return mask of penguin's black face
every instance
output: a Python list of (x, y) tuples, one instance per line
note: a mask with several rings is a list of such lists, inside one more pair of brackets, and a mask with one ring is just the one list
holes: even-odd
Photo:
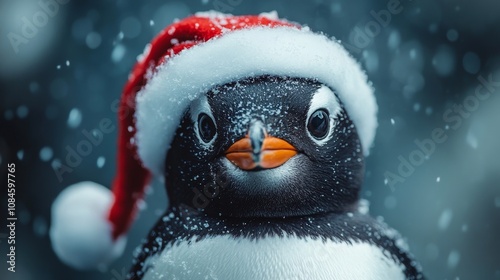
[(359, 137), (353, 124), (334, 92), (323, 84), (309, 79), (263, 76), (218, 86), (194, 102), (183, 118), (166, 159), (165, 175), (169, 197), (172, 205), (184, 204), (201, 210), (210, 215), (240, 217), (276, 217), (309, 215), (318, 213), (347, 211), (357, 200), (363, 176), (364, 162)]

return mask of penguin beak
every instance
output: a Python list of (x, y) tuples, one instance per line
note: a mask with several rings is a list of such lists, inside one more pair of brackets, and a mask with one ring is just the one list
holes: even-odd
[(240, 169), (249, 171), (258, 168), (269, 169), (279, 167), (291, 158), (297, 154), (296, 148), (284, 140), (276, 137), (267, 136), (263, 123), (259, 121), (254, 121), (251, 125), (248, 133), (245, 138), (239, 140), (232, 144), (225, 153), (226, 158)]

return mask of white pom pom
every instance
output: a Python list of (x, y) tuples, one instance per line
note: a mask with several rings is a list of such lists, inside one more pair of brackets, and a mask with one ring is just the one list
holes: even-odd
[(92, 182), (80, 182), (67, 188), (59, 194), (52, 206), (52, 223), (50, 231), (50, 235), (53, 249), (62, 262), (77, 269), (94, 269), (102, 265), (106, 265), (122, 254), (126, 243), (126, 237), (121, 237), (116, 240), (112, 240), (112, 226), (107, 218), (113, 199), (112, 194), (110, 190), (102, 186)]

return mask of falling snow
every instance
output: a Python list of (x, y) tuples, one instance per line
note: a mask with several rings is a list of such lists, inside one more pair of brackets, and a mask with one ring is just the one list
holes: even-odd
[(468, 228), (468, 224), (463, 224), (461, 228), (462, 232), (465, 232), (463, 233), (467, 232), (469, 227)]
[(43, 147), (40, 151), (39, 155), (41, 160), (45, 162), (46, 162), (52, 159), (53, 153), (52, 149), (49, 147)]
[(23, 160), (24, 156), (24, 150), (20, 150), (17, 152), (17, 156), (18, 160)]
[[(500, 195), (495, 188), (484, 192), (485, 182), (497, 187), (498, 153), (492, 153), (499, 135), (494, 128), (498, 120), (485, 121), (480, 130), (472, 124), (481, 114), (487, 120), (487, 106), (496, 107), (494, 98), (481, 102), (479, 110), (462, 119), (464, 125), (456, 130), (453, 122), (444, 122), (443, 112), (454, 104), (473, 94), (480, 76), (487, 79), (500, 65), (497, 54), (488, 54), (488, 49), (496, 50), (496, 37), (487, 38), (488, 48), (481, 45), (480, 38), (491, 27), (478, 25), (479, 17), (491, 22), (487, 13), (469, 10), (465, 4), (445, 6), (409, 1), (400, 15), (392, 15), (393, 20), (359, 50), (350, 50), (354, 58), (360, 62), (376, 90), (379, 112), (377, 141), (365, 163), (367, 172), (361, 195), (372, 200), (374, 212), (388, 216), (418, 249), (414, 251), (432, 278), (465, 279), (459, 272), (473, 266), (488, 267), (489, 276), (500, 280), (500, 269), (492, 270), (488, 266), (469, 259), (471, 247), (455, 238), (482, 238), (480, 225), (488, 223), (490, 233), (498, 229), (496, 220), (487, 220), (500, 212)], [(51, 17), (48, 25), (13, 58), (24, 59), (44, 46), (38, 42), (52, 40), (49, 31), (60, 21), (67, 25), (68, 41), (52, 42), (46, 46), (68, 46), (57, 58), (40, 68), (27, 64), (27, 69), (48, 71), (41, 77), (26, 76), (19, 87), (10, 87), (12, 97), (1, 104), (0, 119), (7, 129), (15, 125), (19, 130), (32, 129), (41, 135), (31, 134), (29, 143), (13, 141), (4, 135), (0, 139), (0, 164), (11, 162), (38, 170), (51, 166), (55, 170), (67, 165), (65, 145), (75, 148), (83, 138), (80, 131), (93, 129), (102, 118), (117, 118), (110, 102), (118, 97), (127, 74), (146, 41), (177, 18), (202, 10), (212, 9), (216, 1), (200, 0), (197, 7), (181, 1), (167, 2), (156, 5), (125, 5), (120, 1), (106, 3), (113, 12), (133, 6), (137, 8), (110, 20), (105, 12), (93, 7), (76, 14), (67, 12), (69, 8), (61, 6), (64, 16)], [(306, 21), (312, 30), (320, 30), (342, 41), (345, 46), (353, 44), (346, 34), (355, 26), (365, 23), (362, 19), (370, 18), (369, 10), (357, 9), (348, 1), (314, 1), (308, 5), (322, 10), (318, 17)], [(445, 144), (437, 144), (433, 156), (405, 179), (404, 187), (389, 188), (390, 180), (377, 175), (387, 169), (397, 171), (399, 153), (406, 157), (414, 149), (404, 150), (405, 145), (411, 146), (413, 140), (428, 137), (434, 128), (444, 129), (449, 139)], [(115, 165), (115, 134), (107, 134), (104, 141), (70, 173), (66, 173), (63, 183), (46, 188), (62, 188), (74, 180), (86, 179), (94, 171), (103, 175), (95, 180), (108, 181)], [(22, 221), (37, 239), (47, 238), (50, 217), (24, 210)], [(189, 226), (188, 230), (210, 229), (214, 226), (207, 222)], [(276, 107), (266, 113), (278, 116), (290, 108)], [(244, 14), (247, 5), (232, 7), (231, 13)], [(422, 243), (417, 236), (424, 231), (434, 237)], [(155, 219), (166, 211), (153, 204)], [(358, 212), (368, 214), (367, 202), (359, 204)], [(463, 13), (481, 15), (475, 20), (467, 20)], [(485, 258), (493, 259), (497, 256), (493, 250), (484, 253)], [(1, 68), (14, 72), (4, 58)], [(242, 132), (246, 126), (235, 126), (233, 132)], [(171, 214), (162, 217), (165, 222), (176, 218)], [(285, 15), (296, 14), (284, 5)], [(385, 5), (374, 5), (375, 12), (381, 10)], [(482, 213), (477, 224), (473, 213)], [(140, 201), (139, 208), (146, 209), (146, 202)], [(359, 162), (363, 158), (353, 157), (351, 163)], [(452, 21), (451, 11), (459, 16)], [(175, 27), (165, 31), (173, 35)], [(50, 54), (45, 50), (39, 57)], [(131, 125), (126, 131), (135, 132)], [(410, 222), (415, 220), (424, 221), (418, 224)], [(47, 176), (55, 176), (51, 169)], [(47, 184), (56, 177), (48, 177)], [(412, 207), (419, 202), (423, 207)], [(139, 58), (148, 52), (147, 47)], [(343, 22), (339, 26), (331, 22)], [(80, 48), (87, 54), (81, 55)]]
[(42, 238), (42, 237), (46, 236), (48, 230), (48, 226), (47, 222), (44, 217), (38, 216), (34, 218), (33, 223), (33, 228), (35, 235)]
[(453, 213), (451, 209), (445, 209), (441, 214), (438, 221), (438, 228), (443, 231), (447, 229), (449, 226), (451, 222), (453, 217)]
[(23, 119), (27, 117), (29, 113), (29, 111), (28, 107), (27, 107), (23, 105), (17, 108), (16, 113), (18, 117), (18, 118)]
[(498, 197), (496, 197), (494, 203), (497, 208), (500, 208), (500, 196)]
[(452, 269), (456, 267), (457, 267), (458, 263), (459, 265), (460, 259), (461, 257), (459, 252), (455, 250), (454, 250), (450, 252), (448, 256), (448, 259), (447, 264), (448, 262), (448, 267)]
[(102, 156), (98, 157), (98, 158), (96, 163), (98, 168), (102, 168), (105, 164), (106, 160), (103, 156)]
[(413, 108), (414, 111), (416, 112), (420, 111), (421, 106), (420, 103), (414, 103)]
[(447, 45), (443, 45), (438, 48), (432, 60), (432, 64), (439, 75), (444, 76), (449, 76), (454, 72), (455, 68), (455, 62), (456, 64), (454, 50)]
[(454, 29), (450, 29), (448, 30), (446, 35), (448, 39), (450, 42), (454, 42), (458, 40), (459, 36), (458, 32), (456, 32), (458, 31)]
[(115, 63), (117, 63), (121, 62), (126, 52), (126, 47), (122, 44), (117, 44), (114, 48), (111, 54), (111, 60)]
[(82, 114), (80, 110), (76, 108), (73, 108), (69, 113), (68, 117), (67, 122), (68, 127), (72, 128), (76, 128), (81, 124), (82, 118)]
[(477, 138), (472, 131), (470, 131), (467, 133), (466, 140), (467, 143), (471, 148), (476, 149), (478, 148), (478, 142)]

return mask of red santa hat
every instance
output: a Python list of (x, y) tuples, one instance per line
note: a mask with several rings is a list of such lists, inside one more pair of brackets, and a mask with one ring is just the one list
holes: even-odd
[(337, 41), (311, 31), (307, 28), (278, 18), (275, 12), (254, 16), (237, 16), (208, 12), (194, 15), (168, 26), (148, 45), (134, 68), (124, 89), (120, 103), (117, 164), (117, 170), (111, 193), (107, 188), (91, 182), (82, 182), (66, 188), (52, 205), (52, 223), (50, 234), (54, 250), (63, 262), (80, 269), (94, 268), (101, 264), (106, 264), (121, 254), (124, 248), (126, 232), (135, 218), (138, 202), (143, 198), (145, 189), (152, 175), (162, 176), (166, 155), (183, 113), (192, 101), (215, 86), (252, 76), (269, 75), (310, 78), (315, 79), (331, 87), (342, 101), (358, 132), (364, 154), (367, 155), (375, 135), (377, 107), (371, 86), (359, 65)]

